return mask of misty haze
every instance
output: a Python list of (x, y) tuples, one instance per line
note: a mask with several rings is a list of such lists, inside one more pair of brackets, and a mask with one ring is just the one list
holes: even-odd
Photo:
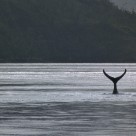
[(134, 0), (111, 0), (109, 1), (116, 3), (114, 4), (118, 5), (118, 7), (124, 10), (127, 10), (131, 12), (134, 11), (132, 10), (136, 11), (136, 1)]

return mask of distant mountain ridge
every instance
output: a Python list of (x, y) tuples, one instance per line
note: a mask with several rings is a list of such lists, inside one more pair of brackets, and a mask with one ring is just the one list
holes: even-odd
[(120, 10), (108, 0), (19, 0), (0, 0), (0, 62), (136, 62), (136, 14)]

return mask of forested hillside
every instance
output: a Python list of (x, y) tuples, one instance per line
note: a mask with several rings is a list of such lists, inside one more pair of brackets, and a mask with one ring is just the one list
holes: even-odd
[(0, 0), (0, 62), (136, 62), (136, 14), (125, 11), (121, 11), (115, 6), (107, 0)]

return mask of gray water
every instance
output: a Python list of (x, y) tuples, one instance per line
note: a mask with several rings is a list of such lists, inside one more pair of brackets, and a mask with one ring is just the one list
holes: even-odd
[[(136, 136), (136, 64), (0, 64), (0, 136)], [(119, 81), (118, 85), (119, 95), (112, 95), (113, 85), (111, 81), (110, 81), (103, 75), (102, 70), (103, 68), (111, 75), (116, 77), (123, 73), (124, 69), (127, 68), (127, 74)]]

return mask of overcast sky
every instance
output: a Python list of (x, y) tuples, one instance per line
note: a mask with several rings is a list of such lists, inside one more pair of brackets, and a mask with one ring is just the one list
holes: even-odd
[(131, 11), (134, 9), (136, 12), (136, 0), (109, 0), (117, 4), (119, 8), (124, 9)]

